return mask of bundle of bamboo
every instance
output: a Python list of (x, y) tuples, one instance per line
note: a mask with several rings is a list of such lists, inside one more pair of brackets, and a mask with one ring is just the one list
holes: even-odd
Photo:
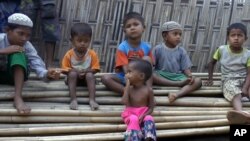
[[(121, 95), (106, 89), (98, 80), (103, 74), (96, 74), (97, 81), (96, 90), (96, 99), (100, 106), (99, 110), (95, 111), (91, 111), (88, 105), (88, 92), (86, 87), (77, 88), (77, 93), (79, 104), (79, 110), (69, 110), (69, 97), (68, 90), (63, 81), (63, 77), (58, 81), (53, 81), (48, 84), (38, 80), (32, 74), (29, 81), (24, 85), (23, 96), (27, 104), (32, 107), (31, 113), (26, 116), (20, 116), (13, 107), (13, 86), (0, 85), (0, 136), (0, 140), (87, 140), (122, 140), (124, 132), (126, 128), (122, 120), (120, 115), (124, 107), (121, 103)], [(216, 75), (215, 85), (210, 87), (202, 87), (201, 89), (191, 93), (187, 96), (178, 99), (172, 104), (169, 103), (167, 97), (168, 93), (177, 91), (181, 88), (175, 87), (171, 87), (153, 86), (156, 101), (157, 105), (153, 113), (155, 119), (158, 137), (172, 137), (205, 135), (220, 134), (227, 134), (229, 130), (228, 122), (226, 118), (226, 114), (228, 110), (232, 109), (229, 102), (224, 99), (220, 87), (220, 73)], [(243, 102), (244, 110), (250, 111), (250, 102)], [(200, 73), (193, 74), (206, 80), (208, 74)]]

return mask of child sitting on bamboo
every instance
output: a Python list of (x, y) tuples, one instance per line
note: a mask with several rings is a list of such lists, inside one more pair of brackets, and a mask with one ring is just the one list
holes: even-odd
[(122, 99), (122, 103), (125, 104), (126, 108), (125, 109), (122, 113), (122, 117), (127, 126), (127, 130), (125, 134), (125, 140), (128, 141), (138, 141), (142, 140), (151, 141), (155, 141), (156, 139), (156, 131), (154, 121), (152, 116), (150, 115), (153, 111), (155, 105), (153, 92), (152, 87), (147, 87), (146, 82), (152, 75), (152, 66), (148, 61), (140, 59), (135, 59), (137, 60), (131, 60), (128, 65), (126, 76), (126, 85), (124, 91), (124, 93)]
[(168, 95), (169, 101), (170, 103), (174, 102), (177, 98), (185, 95), (191, 92), (200, 88), (202, 83), (200, 78), (196, 78), (192, 76), (191, 69), (190, 69), (192, 65), (191, 61), (185, 49), (178, 44), (181, 42), (182, 30), (182, 28), (180, 24), (176, 22), (172, 21), (169, 21), (164, 23), (161, 28), (162, 35), (164, 42), (153, 48), (153, 53), (155, 64), (155, 73), (153, 79), (154, 84), (161, 85), (169, 86), (169, 84), (166, 84), (162, 82), (162, 80), (179, 81), (184, 81), (184, 82), (180, 91), (176, 93), (171, 93)]
[(29, 17), (23, 14), (19, 13), (14, 13), (8, 17), (8, 21), (6, 29), (6, 33), (1, 33), (0, 36), (0, 84), (10, 84), (15, 86), (14, 105), (17, 110), (19, 114), (30, 114), (31, 108), (24, 103), (22, 96), (22, 91), (24, 83), (28, 79), (29, 73), (32, 69), (35, 71), (38, 77), (45, 80), (58, 79), (60, 75), (60, 72), (57, 72), (56, 69), (51, 69), (47, 70), (44, 63), (40, 57), (38, 56), (37, 52), (33, 46), (29, 41), (31, 34), (33, 23)]
[(208, 68), (209, 78), (205, 85), (213, 85), (213, 73), (214, 67), (219, 60), (222, 78), (222, 88), (224, 97), (229, 101), (230, 101), (235, 111), (229, 111), (227, 115), (229, 122), (238, 124), (241, 123), (250, 123), (250, 114), (242, 111), (242, 104), (241, 100), (242, 96), (246, 96), (246, 97), (250, 98), (250, 88), (249, 90), (250, 82), (250, 51), (246, 48), (242, 46), (247, 39), (247, 30), (246, 26), (241, 23), (232, 23), (227, 29), (227, 37), (228, 45), (223, 45), (218, 48), (215, 52), (211, 61)]
[(94, 74), (100, 70), (100, 66), (98, 57), (94, 50), (90, 49), (90, 46), (92, 34), (92, 30), (90, 26), (88, 24), (84, 23), (78, 23), (73, 25), (71, 29), (71, 36), (72, 48), (68, 51), (67, 52), (63, 58), (62, 63), (62, 68), (67, 76), (67, 78), (65, 82), (66, 85), (68, 85), (70, 96), (71, 97), (70, 108), (74, 110), (78, 109), (78, 104), (76, 96), (76, 86), (86, 86), (87, 83), (87, 85), (89, 93), (89, 103), (91, 110), (95, 110), (98, 109), (99, 105), (98, 104), (95, 100), (95, 78)]

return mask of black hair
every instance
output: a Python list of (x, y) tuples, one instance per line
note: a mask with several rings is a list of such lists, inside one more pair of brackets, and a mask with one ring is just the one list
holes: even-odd
[(71, 28), (71, 38), (75, 37), (73, 36), (81, 35), (85, 35), (91, 37), (92, 37), (92, 30), (90, 26), (88, 25), (90, 24), (84, 23), (78, 23), (74, 24)]
[(125, 24), (126, 24), (128, 20), (132, 19), (136, 19), (140, 21), (141, 22), (143, 26), (145, 26), (144, 19), (141, 14), (140, 14), (136, 12), (130, 12), (126, 14), (123, 19), (123, 26), (125, 26)]
[(146, 60), (140, 59), (133, 59), (128, 63), (134, 63), (133, 68), (138, 71), (145, 74), (145, 79), (144, 77), (145, 83), (152, 75), (152, 67), (151, 63)]
[(247, 37), (247, 29), (245, 25), (241, 23), (234, 23), (230, 25), (227, 29), (227, 36), (229, 36), (230, 31), (233, 29), (238, 29), (242, 30), (242, 31), (245, 35), (246, 39)]
[(14, 30), (14, 29), (22, 27), (27, 27), (31, 29), (33, 29), (31, 27), (17, 24), (9, 23), (7, 23), (6, 29)]

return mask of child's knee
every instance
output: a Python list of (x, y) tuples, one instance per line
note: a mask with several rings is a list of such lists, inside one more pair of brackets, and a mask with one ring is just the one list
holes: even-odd
[(132, 123), (139, 123), (139, 118), (135, 115), (130, 115), (129, 118), (129, 122)]
[(202, 81), (201, 78), (195, 78), (195, 84), (199, 87), (203, 86), (202, 85)]
[(91, 81), (95, 79), (94, 74), (92, 73), (86, 73), (86, 79), (87, 81)]
[(78, 76), (78, 73), (75, 71), (70, 71), (68, 74), (68, 78), (75, 78), (75, 80)]
[(142, 120), (145, 121), (150, 121), (148, 120), (153, 121), (154, 121), (153, 117), (149, 115), (145, 116), (146, 117)]
[(144, 56), (142, 59), (147, 61), (151, 64), (153, 64), (153, 63), (152, 59), (148, 56)]
[(103, 75), (101, 78), (102, 83), (106, 84), (107, 83), (111, 80), (111, 75)]

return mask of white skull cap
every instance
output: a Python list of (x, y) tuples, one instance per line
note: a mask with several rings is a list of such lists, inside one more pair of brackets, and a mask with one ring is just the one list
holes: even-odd
[(33, 27), (33, 23), (31, 19), (27, 16), (21, 13), (15, 13), (11, 15), (8, 17), (8, 23), (13, 24), (15, 24), (29, 27)]

